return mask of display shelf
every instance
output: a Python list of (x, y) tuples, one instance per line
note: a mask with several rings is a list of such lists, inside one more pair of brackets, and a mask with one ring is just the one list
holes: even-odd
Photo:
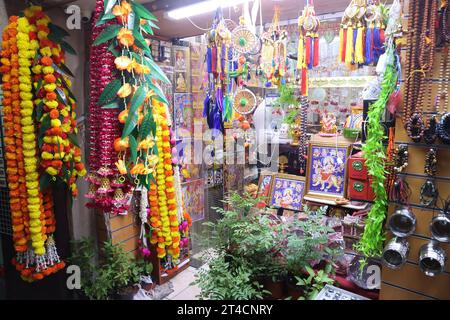
[(396, 174), (399, 176), (406, 176), (418, 178), (434, 180), (438, 180), (443, 181), (450, 182), (450, 177), (442, 176), (429, 176), (425, 174), (409, 173), (405, 173), (404, 172)]
[(315, 203), (323, 204), (333, 206), (340, 207), (353, 210), (362, 210), (367, 208), (368, 204), (369, 203), (364, 203), (361, 205), (350, 204), (344, 205), (340, 205), (335, 202), (336, 201), (318, 198), (315, 198), (311, 196), (304, 196), (304, 200), (307, 201)]

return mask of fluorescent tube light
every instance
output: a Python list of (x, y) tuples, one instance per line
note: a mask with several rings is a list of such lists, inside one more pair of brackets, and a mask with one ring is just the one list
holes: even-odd
[[(249, 0), (209, 0), (207, 1), (203, 1), (176, 9), (169, 11), (167, 14), (169, 18), (177, 20), (203, 14), (210, 12), (214, 12), (218, 7), (226, 8), (234, 6), (244, 3)], [(254, 1), (250, 0), (248, 1)]]

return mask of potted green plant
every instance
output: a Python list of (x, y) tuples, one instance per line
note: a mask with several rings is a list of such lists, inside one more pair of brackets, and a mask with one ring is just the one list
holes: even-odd
[(334, 284), (334, 279), (330, 277), (332, 270), (332, 264), (327, 264), (324, 269), (316, 271), (307, 265), (305, 268), (308, 276), (302, 277), (296, 277), (297, 285), (302, 289), (302, 295), (297, 299), (304, 300), (314, 300), (318, 294), (326, 284)]
[(298, 277), (302, 278), (308, 275), (307, 268), (317, 268), (322, 264), (328, 265), (328, 261), (333, 260), (333, 258), (342, 253), (342, 250), (330, 247), (329, 242), (329, 236), (335, 231), (323, 223), (327, 207), (322, 207), (313, 212), (305, 205), (304, 211), (308, 218), (303, 220), (294, 220), (289, 227), (286, 245), (284, 248), (284, 255), (286, 258), (286, 267), (288, 274), (286, 278), (286, 283), (288, 295), (296, 299), (303, 294), (304, 288), (299, 287), (297, 279)]
[(140, 277), (144, 272), (143, 266), (135, 261), (130, 254), (125, 252), (121, 246), (115, 245), (108, 241), (103, 244), (100, 255), (101, 259), (96, 264), (94, 260), (95, 256), (95, 248), (92, 240), (88, 239), (83, 239), (73, 243), (72, 256), (70, 260), (71, 263), (79, 266), (81, 270), (81, 288), (83, 295), (90, 299), (95, 300), (115, 299), (124, 300), (132, 299), (139, 288), (137, 285), (140, 281)]

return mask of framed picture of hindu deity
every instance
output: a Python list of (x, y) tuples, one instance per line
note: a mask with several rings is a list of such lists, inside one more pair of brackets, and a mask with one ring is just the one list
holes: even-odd
[(302, 207), (303, 197), (305, 193), (305, 186), (306, 188), (305, 178), (300, 176), (285, 174), (275, 174), (273, 178), (270, 195), (270, 200), (268, 204), (269, 206), (278, 208), (282, 208), (295, 211), (300, 211)]
[(307, 166), (307, 173), (306, 196), (331, 200), (345, 198), (347, 185), (347, 168), (346, 164), (350, 151), (350, 145), (341, 143), (333, 143), (313, 142), (309, 144)]
[(260, 197), (264, 198), (264, 199), (267, 204), (269, 198), (274, 174), (271, 172), (261, 172), (258, 185), (258, 191), (257, 196)]

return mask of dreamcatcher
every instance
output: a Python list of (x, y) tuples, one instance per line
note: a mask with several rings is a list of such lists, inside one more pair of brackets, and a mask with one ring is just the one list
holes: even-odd
[(300, 35), (298, 49), (298, 53), (297, 68), (300, 74), (301, 93), (304, 97), (308, 95), (308, 74), (307, 70), (312, 68), (318, 66), (319, 56), (319, 43), (318, 30), (320, 25), (320, 21), (316, 16), (312, 0), (311, 1), (311, 6), (307, 0), (307, 4), (303, 10), (301, 15), (298, 20), (299, 33)]
[(251, 129), (251, 117), (247, 117), (255, 110), (258, 104), (257, 98), (253, 92), (247, 89), (238, 89), (235, 94), (233, 98), (233, 108), (238, 115), (237, 119), (238, 121), (238, 128), (243, 130), (238, 130), (235, 136), (236, 139), (243, 139), (245, 148), (251, 144), (252, 139), (251, 132), (247, 129)]
[(246, 26), (244, 18), (240, 16), (240, 22), (239, 26), (232, 31), (232, 35), (233, 49), (242, 54), (247, 54), (253, 51), (257, 45), (258, 41), (256, 35)]
[(286, 30), (281, 30), (279, 23), (279, 18), (280, 10), (277, 5), (274, 10), (274, 15), (272, 23), (268, 31), (263, 33), (261, 36), (262, 45), (261, 52), (261, 68), (267, 80), (266, 86), (279, 85), (287, 70), (287, 50), (288, 34)]

